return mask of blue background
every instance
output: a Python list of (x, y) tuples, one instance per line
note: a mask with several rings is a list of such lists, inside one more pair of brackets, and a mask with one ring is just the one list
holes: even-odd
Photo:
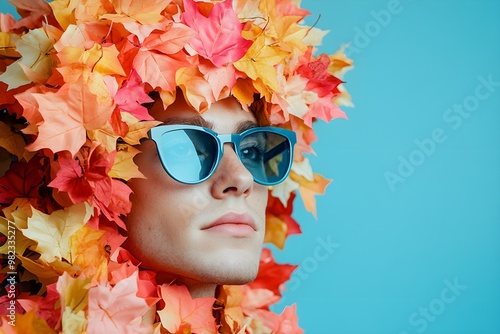
[[(289, 283), (284, 299), (275, 309), (279, 311), (285, 305), (297, 302), (300, 324), (307, 333), (377, 333), (392, 334), (435, 333), (500, 333), (500, 1), (396, 0), (303, 0), (301, 6), (313, 12), (307, 24), (313, 24), (321, 12), (318, 28), (331, 30), (324, 40), (319, 52), (333, 53), (343, 44), (351, 42), (347, 52), (355, 61), (355, 69), (344, 77), (356, 107), (344, 108), (350, 120), (336, 120), (329, 124), (318, 122), (316, 126), (319, 141), (313, 146), (317, 154), (311, 161), (315, 171), (335, 180), (325, 195), (318, 198), (318, 221), (304, 210), (300, 200), (296, 201), (295, 218), (301, 223), (304, 234), (288, 239), (285, 252), (275, 251), (277, 261), (302, 264)], [(465, 104), (472, 110), (466, 119), (453, 111), (454, 105)], [(481, 83), (480, 77), (498, 83), (489, 89)], [(400, 174), (400, 178), (387, 182), (387, 173)], [(9, 8), (6, 0), (1, 0), (0, 9), (4, 12)], [(441, 131), (441, 135), (433, 139), (432, 131)], [(417, 165), (405, 169), (403, 161)], [(478, 85), (482, 99), (475, 98)], [(427, 143), (424, 150), (416, 142)]]

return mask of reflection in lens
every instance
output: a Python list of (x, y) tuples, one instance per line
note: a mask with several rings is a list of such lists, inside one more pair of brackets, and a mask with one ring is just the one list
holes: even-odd
[(289, 142), (287, 138), (275, 133), (267, 131), (262, 131), (250, 134), (243, 139), (240, 145), (240, 149), (249, 143), (255, 143), (250, 145), (261, 150), (262, 154), (260, 159), (253, 159), (245, 160), (242, 156), (242, 161), (245, 166), (252, 174), (256, 181), (266, 183), (276, 183), (280, 182), (287, 172), (289, 165), (291, 151)]
[(191, 129), (185, 129), (183, 130), (176, 130), (168, 132), (162, 135), (159, 151), (166, 169), (172, 177), (182, 182), (196, 182), (206, 177), (212, 168), (216, 157), (217, 145), (215, 139), (207, 133), (199, 130)]

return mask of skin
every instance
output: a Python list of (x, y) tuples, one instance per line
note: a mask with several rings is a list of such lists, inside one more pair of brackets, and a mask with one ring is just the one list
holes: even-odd
[[(152, 140), (147, 140), (141, 146), (142, 153), (134, 160), (147, 179), (134, 179), (128, 183), (133, 191), (132, 200), (133, 205), (131, 213), (126, 217), (128, 232), (127, 249), (142, 262), (142, 266), (157, 272), (158, 284), (166, 283), (185, 284), (193, 297), (214, 296), (217, 284), (244, 284), (253, 280), (257, 273), (265, 229), (265, 210), (268, 196), (267, 187), (254, 182), (251, 173), (241, 164), (230, 143), (224, 145), (224, 154), (216, 171), (207, 181), (193, 185), (188, 185), (177, 182), (166, 173), (160, 163), (155, 144)], [(230, 98), (215, 103), (201, 115), (187, 106), (183, 100), (179, 99), (164, 112), (160, 102), (155, 104), (151, 111), (153, 117), (167, 123), (182, 123), (199, 125), (207, 122), (216, 133), (233, 133), (240, 132), (242, 124), (251, 122), (256, 126), (256, 121), (252, 113), (244, 111), (235, 99)], [(243, 237), (217, 231), (203, 229), (203, 227), (228, 213), (246, 214), (254, 220), (256, 230), (250, 235)]]

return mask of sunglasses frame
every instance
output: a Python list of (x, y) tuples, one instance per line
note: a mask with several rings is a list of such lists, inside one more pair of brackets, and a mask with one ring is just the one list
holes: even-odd
[[(219, 134), (209, 128), (193, 125), (178, 124), (174, 125), (160, 125), (153, 128), (148, 132), (149, 136), (155, 143), (160, 161), (165, 171), (171, 177), (178, 182), (185, 184), (196, 184), (204, 182), (214, 174), (218, 167), (224, 152), (224, 143), (232, 143), (235, 152), (239, 159), (241, 164), (248, 170), (248, 168), (244, 165), (238, 148), (243, 138), (254, 133), (261, 132), (271, 132), (286, 138), (290, 144), (290, 149), (288, 167), (284, 176), (277, 181), (273, 182), (263, 182), (255, 179), (254, 175), (249, 171), (252, 175), (254, 182), (267, 186), (275, 185), (284, 181), (288, 176), (292, 165), (294, 153), (294, 146), (296, 142), (296, 135), (294, 131), (282, 128), (269, 126), (263, 127), (256, 127), (248, 129), (240, 133), (234, 134)], [(163, 159), (159, 146), (161, 137), (166, 133), (177, 130), (197, 130), (208, 134), (214, 138), (217, 144), (217, 156), (215, 162), (207, 176), (202, 179), (195, 181), (182, 181), (170, 173)]]

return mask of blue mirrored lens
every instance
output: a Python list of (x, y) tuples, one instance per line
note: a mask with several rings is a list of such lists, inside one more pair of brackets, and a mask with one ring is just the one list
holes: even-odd
[(257, 182), (265, 184), (275, 184), (281, 182), (288, 172), (291, 164), (291, 143), (287, 138), (279, 134), (273, 132), (262, 130), (264, 131), (254, 132), (242, 138), (239, 148), (239, 153), (241, 160), (244, 165), (251, 173)]
[(161, 137), (161, 141), (158, 146), (159, 152), (165, 167), (172, 177), (181, 182), (191, 183), (195, 183), (205, 178), (209, 175), (215, 164), (217, 157), (217, 142), (212, 136), (205, 132), (193, 129), (180, 129), (164, 133)]

